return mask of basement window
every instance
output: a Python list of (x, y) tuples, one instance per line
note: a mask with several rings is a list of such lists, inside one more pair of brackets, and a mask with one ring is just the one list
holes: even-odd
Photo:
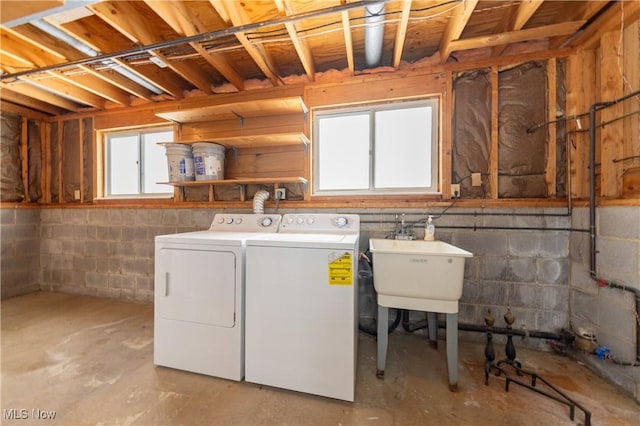
[(172, 195), (174, 190), (169, 186), (157, 182), (168, 182), (168, 170), (164, 147), (159, 142), (173, 142), (173, 130), (165, 128), (160, 129), (146, 129), (142, 131), (134, 131), (106, 133), (104, 146), (105, 172), (105, 196), (109, 198), (159, 196)]
[(412, 194), (423, 193), (435, 193), (438, 189), (439, 103), (437, 97), (421, 100), (318, 111), (315, 115), (314, 126), (314, 194), (322, 195)]

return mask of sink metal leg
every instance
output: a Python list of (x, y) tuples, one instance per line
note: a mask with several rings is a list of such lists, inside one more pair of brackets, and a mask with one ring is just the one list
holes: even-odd
[(446, 316), (446, 344), (447, 360), (449, 379), (449, 390), (453, 392), (458, 392), (458, 313), (448, 314)]
[(429, 343), (432, 348), (437, 349), (437, 334), (438, 330), (437, 317), (437, 313), (433, 312), (427, 312), (428, 334), (429, 339)]
[(377, 328), (377, 368), (376, 377), (381, 379), (384, 378), (384, 372), (386, 363), (386, 359), (388, 343), (388, 336), (389, 308), (384, 306), (378, 305)]

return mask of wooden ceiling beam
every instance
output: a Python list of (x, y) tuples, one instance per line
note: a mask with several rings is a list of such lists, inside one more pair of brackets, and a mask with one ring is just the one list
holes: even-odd
[[(285, 26), (296, 51), (299, 59), (307, 75), (311, 81), (315, 81), (315, 65), (311, 51), (307, 43), (298, 37), (296, 24), (288, 21)], [(286, 3), (285, 0), (274, 0), (278, 11), (282, 13), (286, 16), (292, 15), (289, 10), (289, 3)]]
[(105, 105), (105, 100), (102, 98), (63, 80), (60, 80), (57, 72), (53, 71), (46, 72), (51, 78), (21, 77), (21, 80), (28, 82), (30, 84), (55, 93), (82, 104), (97, 108), (104, 109)]
[(20, 58), (26, 62), (33, 64), (36, 68), (65, 62), (65, 58), (61, 55), (52, 53), (41, 47), (35, 45), (18, 33), (3, 26), (0, 30), (0, 45), (3, 53), (14, 57), (15, 58)]
[(640, 2), (636, 1), (626, 1), (622, 2), (616, 2), (597, 18), (583, 31), (569, 43), (569, 47), (575, 47), (585, 49), (592, 49), (598, 46), (601, 38), (604, 33), (618, 29), (620, 29), (621, 20), (624, 12), (624, 21), (628, 24), (633, 22), (640, 18)]
[[(211, 32), (191, 10), (186, 3), (182, 1), (162, 2), (157, 2), (149, 0), (144, 1), (178, 34), (182, 36), (193, 36), (199, 34)], [(229, 63), (223, 54), (217, 53), (209, 53), (199, 42), (193, 42), (188, 44), (228, 81), (232, 84), (239, 90), (244, 89), (244, 80)], [(212, 93), (210, 87), (208, 93)]]
[(131, 104), (129, 96), (123, 91), (114, 87), (103, 80), (96, 77), (92, 73), (87, 73), (71, 77), (61, 72), (55, 71), (50, 71), (49, 74), (58, 78), (81, 89), (121, 105), (128, 106)]
[(134, 96), (148, 101), (152, 101), (153, 92), (144, 87), (139, 85), (123, 75), (112, 70), (105, 70), (97, 71), (90, 67), (85, 65), (80, 65), (79, 68), (92, 75)]
[[(138, 12), (129, 2), (125, 1), (118, 2), (114, 1), (107, 1), (87, 6), (99, 17), (119, 32), (135, 43), (146, 45), (152, 44), (161, 41), (149, 20), (142, 19)], [(203, 84), (199, 70), (196, 70), (186, 64), (174, 65), (167, 59), (166, 65), (183, 78), (207, 93), (211, 93), (210, 84)], [(164, 89), (162, 80), (168, 77), (163, 75), (160, 79), (152, 79), (153, 84)], [(184, 97), (181, 90), (177, 91), (166, 91), (179, 99)], [(148, 52), (162, 60), (163, 55), (159, 52)], [(168, 82), (173, 86), (178, 86), (177, 82)], [(191, 81), (187, 78), (194, 78), (198, 80), (197, 82)]]
[(179, 84), (172, 78), (165, 78), (165, 75), (161, 73), (161, 69), (154, 65), (144, 68), (130, 66), (126, 61), (117, 58), (113, 58), (112, 61), (123, 68), (135, 74), (139, 77), (151, 83), (163, 91), (171, 95), (177, 99), (182, 99), (184, 96), (183, 91)]
[(478, 0), (467, 0), (456, 12), (453, 17), (450, 18), (441, 39), (439, 48), (440, 60), (442, 64), (446, 63), (453, 50), (451, 47), (452, 42), (459, 39), (476, 6), (477, 6)]
[(64, 114), (67, 110), (32, 97), (15, 91), (8, 88), (6, 85), (0, 84), (0, 99), (4, 102), (9, 102), (29, 108), (29, 109), (55, 116)]
[(351, 31), (351, 27), (349, 17), (349, 11), (345, 11), (341, 13), (342, 17), (342, 22), (344, 35), (347, 60), (348, 68), (352, 75), (355, 71), (355, 66), (353, 46), (353, 41)]
[(411, 6), (412, 0), (403, 0), (401, 14), (397, 29), (395, 40), (394, 51), (393, 66), (395, 69), (399, 67), (406, 38), (407, 29)]
[(451, 51), (469, 50), (479, 48), (488, 47), (540, 39), (557, 36), (571, 34), (578, 30), (584, 23), (584, 21), (574, 21), (521, 30), (508, 32), (453, 41), (450, 44)]
[[(524, 26), (539, 8), (543, 4), (543, 0), (527, 0), (520, 3), (517, 9), (513, 15), (504, 15), (508, 18), (503, 25), (499, 24), (500, 28), (496, 28), (495, 32), (500, 33), (507, 31), (516, 31), (522, 29)], [(494, 46), (491, 53), (492, 56), (498, 56), (506, 49), (507, 45), (500, 45), (498, 46)]]
[[(265, 76), (271, 81), (274, 86), (278, 85), (282, 83), (279, 77), (279, 69), (269, 52), (261, 45), (252, 43), (247, 37), (244, 32), (237, 32), (235, 36)], [(220, 0), (209, 0), (222, 19), (234, 26), (239, 26), (251, 23), (251, 19), (242, 8), (240, 2), (231, 2)]]
[(82, 110), (82, 107), (72, 100), (57, 95), (48, 90), (44, 90), (37, 86), (31, 84), (27, 81), (23, 81), (19, 83), (10, 84), (6, 86), (12, 90), (24, 95), (61, 108), (69, 111), (78, 112)]

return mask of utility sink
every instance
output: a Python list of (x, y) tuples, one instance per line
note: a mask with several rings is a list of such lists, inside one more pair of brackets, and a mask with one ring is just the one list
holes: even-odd
[(437, 347), (437, 338), (438, 330), (436, 313), (446, 313), (446, 339), (447, 365), (449, 376), (449, 390), (458, 391), (458, 303), (462, 294), (465, 258), (472, 257), (472, 253), (441, 241), (373, 239), (369, 241), (373, 259), (373, 276), (374, 286), (377, 292), (378, 313), (377, 320), (377, 378), (384, 378), (388, 341), (389, 308), (394, 308), (427, 311), (429, 339), (432, 347)]
[(374, 286), (378, 295), (378, 304), (384, 306), (433, 312), (458, 313), (458, 302), (462, 294), (465, 258), (472, 257), (472, 253), (442, 241), (406, 240), (380, 239), (373, 238), (369, 241), (373, 259), (373, 268)]

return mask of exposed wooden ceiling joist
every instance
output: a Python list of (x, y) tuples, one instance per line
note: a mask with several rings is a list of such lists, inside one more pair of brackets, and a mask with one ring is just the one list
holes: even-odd
[[(246, 0), (242, 1), (220, 0), (81, 0), (81, 11), (60, 15), (35, 15), (37, 23), (25, 18), (11, 23), (12, 28), (0, 27), (0, 77), (8, 102), (48, 114), (125, 107), (137, 98), (136, 103), (187, 99), (237, 90), (240, 94), (256, 86), (252, 81), (262, 79), (266, 84), (283, 89), (304, 77), (314, 81), (320, 72), (327, 76), (371, 72), (364, 60), (364, 7), (371, 3), (360, 0)], [(640, 17), (640, 2), (624, 1), (477, 0), (386, 0), (381, 67), (428, 66), (436, 61), (456, 68), (486, 60), (501, 64), (532, 55), (553, 57), (553, 51), (567, 53), (566, 48), (595, 48), (604, 32), (617, 30)], [(91, 51), (78, 48), (62, 34), (46, 29), (51, 25), (86, 45)], [(34, 2), (22, 2), (19, 14), (29, 15)], [(452, 53), (470, 51), (456, 56), (457, 64), (450, 60)]]

